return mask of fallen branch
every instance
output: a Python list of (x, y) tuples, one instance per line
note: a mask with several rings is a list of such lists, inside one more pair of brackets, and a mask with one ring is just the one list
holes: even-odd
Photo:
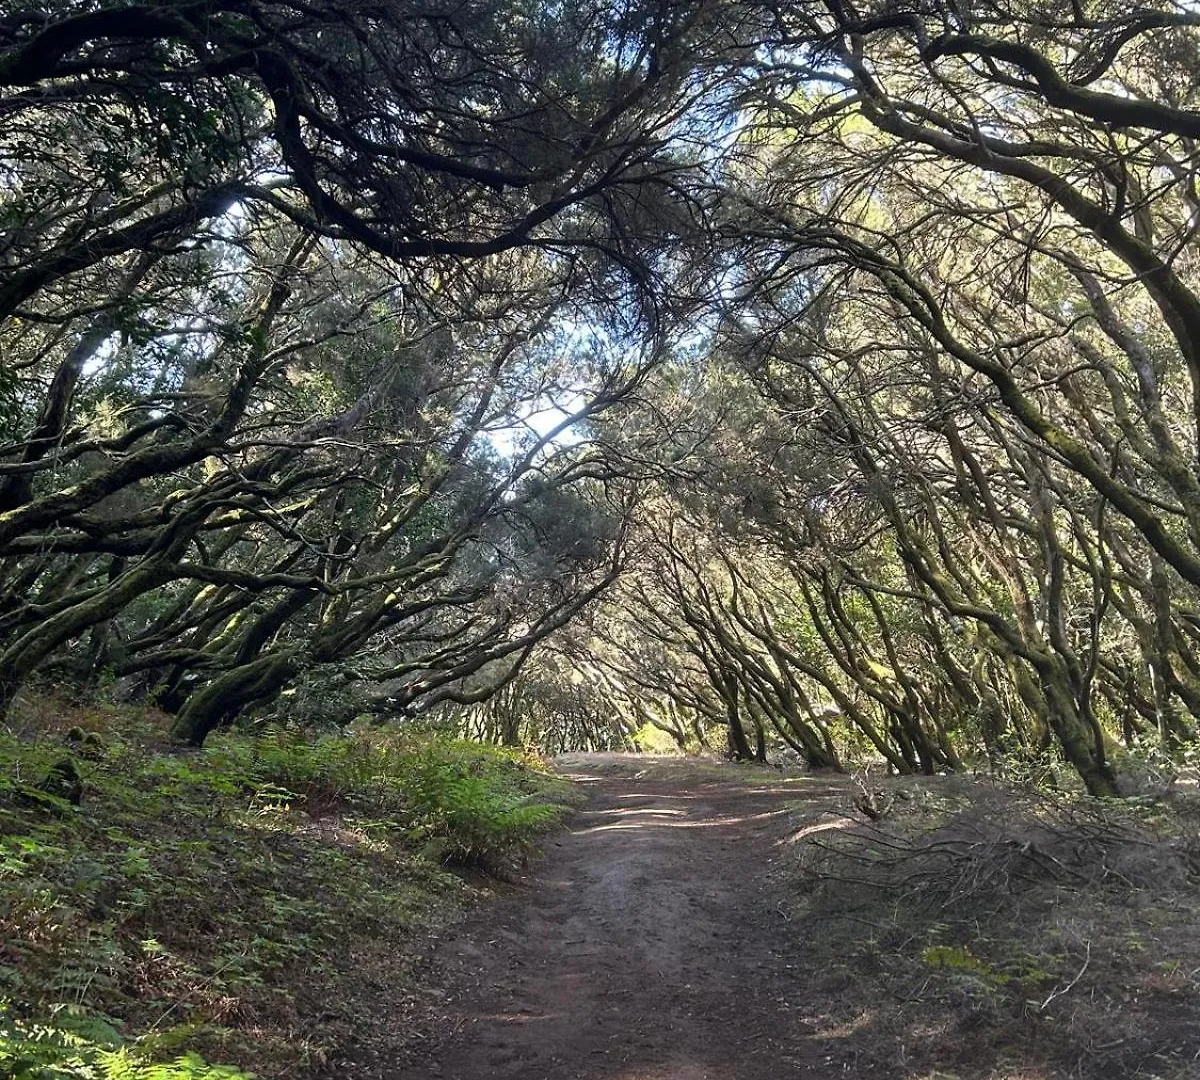
[(1090, 941), (1085, 942), (1086, 952), (1083, 964), (1075, 976), (1063, 987), (1052, 992), (1040, 1005), (1039, 1011), (1045, 1011), (1051, 1002), (1065, 995), (1077, 985), (1087, 970), (1090, 963)]

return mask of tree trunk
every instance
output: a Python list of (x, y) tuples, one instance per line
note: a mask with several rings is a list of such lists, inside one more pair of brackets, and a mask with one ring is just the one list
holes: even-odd
[(210, 733), (248, 707), (273, 700), (292, 677), (302, 669), (301, 658), (296, 652), (268, 654), (249, 664), (225, 672), (189, 698), (170, 729), (172, 738), (200, 747)]

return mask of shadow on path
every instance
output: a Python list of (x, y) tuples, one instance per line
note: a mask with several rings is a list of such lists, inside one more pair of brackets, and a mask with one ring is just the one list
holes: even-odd
[(532, 879), (512, 894), (480, 910), (439, 947), (433, 964), (448, 973), (444, 1025), (421, 1060), (408, 1063), (396, 1074), (404, 1080), (568, 1080), (756, 1080), (786, 1076), (845, 1075), (840, 1069), (825, 1071), (815, 1028), (805, 1022), (803, 973), (793, 954), (802, 946), (786, 928), (768, 879), (777, 841), (788, 831), (789, 806), (801, 800), (828, 805), (846, 799), (843, 781), (772, 778), (757, 771), (744, 780), (713, 779), (713, 771), (655, 770), (643, 777), (587, 775), (587, 759), (576, 759), (571, 769), (577, 782), (591, 788), (591, 800), (574, 818), (570, 830), (549, 839)]

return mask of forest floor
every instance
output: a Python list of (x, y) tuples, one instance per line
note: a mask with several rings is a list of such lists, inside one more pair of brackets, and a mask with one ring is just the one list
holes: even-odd
[(788, 776), (772, 770), (613, 755), (577, 755), (559, 764), (590, 795), (567, 830), (550, 837), (529, 873), (430, 944), (415, 971), (421, 984), (403, 1020), (410, 1033), (381, 1074), (408, 1080), (756, 1080), (790, 1076), (1021, 1080), (1063, 1077), (1200, 1078), (1200, 975), (1195, 847), (1175, 815), (1166, 829), (1140, 811), (1080, 810), (968, 780), (891, 781), (880, 788), (889, 819), (877, 826), (852, 808), (857, 786), (847, 778)]
[[(742, 1080), (864, 1077), (897, 1080), (1200, 1080), (1200, 789), (1189, 775), (1129, 800), (1090, 800), (1052, 771), (1018, 784), (976, 776), (883, 778), (811, 775), (692, 758), (582, 754), (557, 760), (558, 778), (537, 758), (463, 741), (400, 737), (373, 727), (311, 739), (294, 732), (226, 733), (198, 753), (163, 744), (161, 716), (42, 700), (32, 704), (19, 732), (0, 732), (0, 1076), (47, 1080), (234, 1078), (193, 1055), (271, 1080)], [(76, 765), (74, 794), (46, 788), (66, 753)]]

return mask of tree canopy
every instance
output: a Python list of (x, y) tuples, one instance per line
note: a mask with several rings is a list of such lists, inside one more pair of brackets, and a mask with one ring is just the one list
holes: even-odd
[(1195, 741), (1200, 710), (1200, 281), (1196, 269), (1199, 16), (1187, 3), (671, 2), (292, 3), (282, 0), (13, 4), (0, 28), (0, 710), (32, 681), (49, 680), (154, 703), (172, 715), (175, 737), (198, 743), (220, 725), (272, 715), (335, 725), (360, 714), (560, 747), (623, 745), (643, 730), (760, 759), (782, 748), (823, 769), (870, 755), (905, 773), (1062, 756), (1095, 794), (1118, 794), (1129, 753), (1177, 758)]

